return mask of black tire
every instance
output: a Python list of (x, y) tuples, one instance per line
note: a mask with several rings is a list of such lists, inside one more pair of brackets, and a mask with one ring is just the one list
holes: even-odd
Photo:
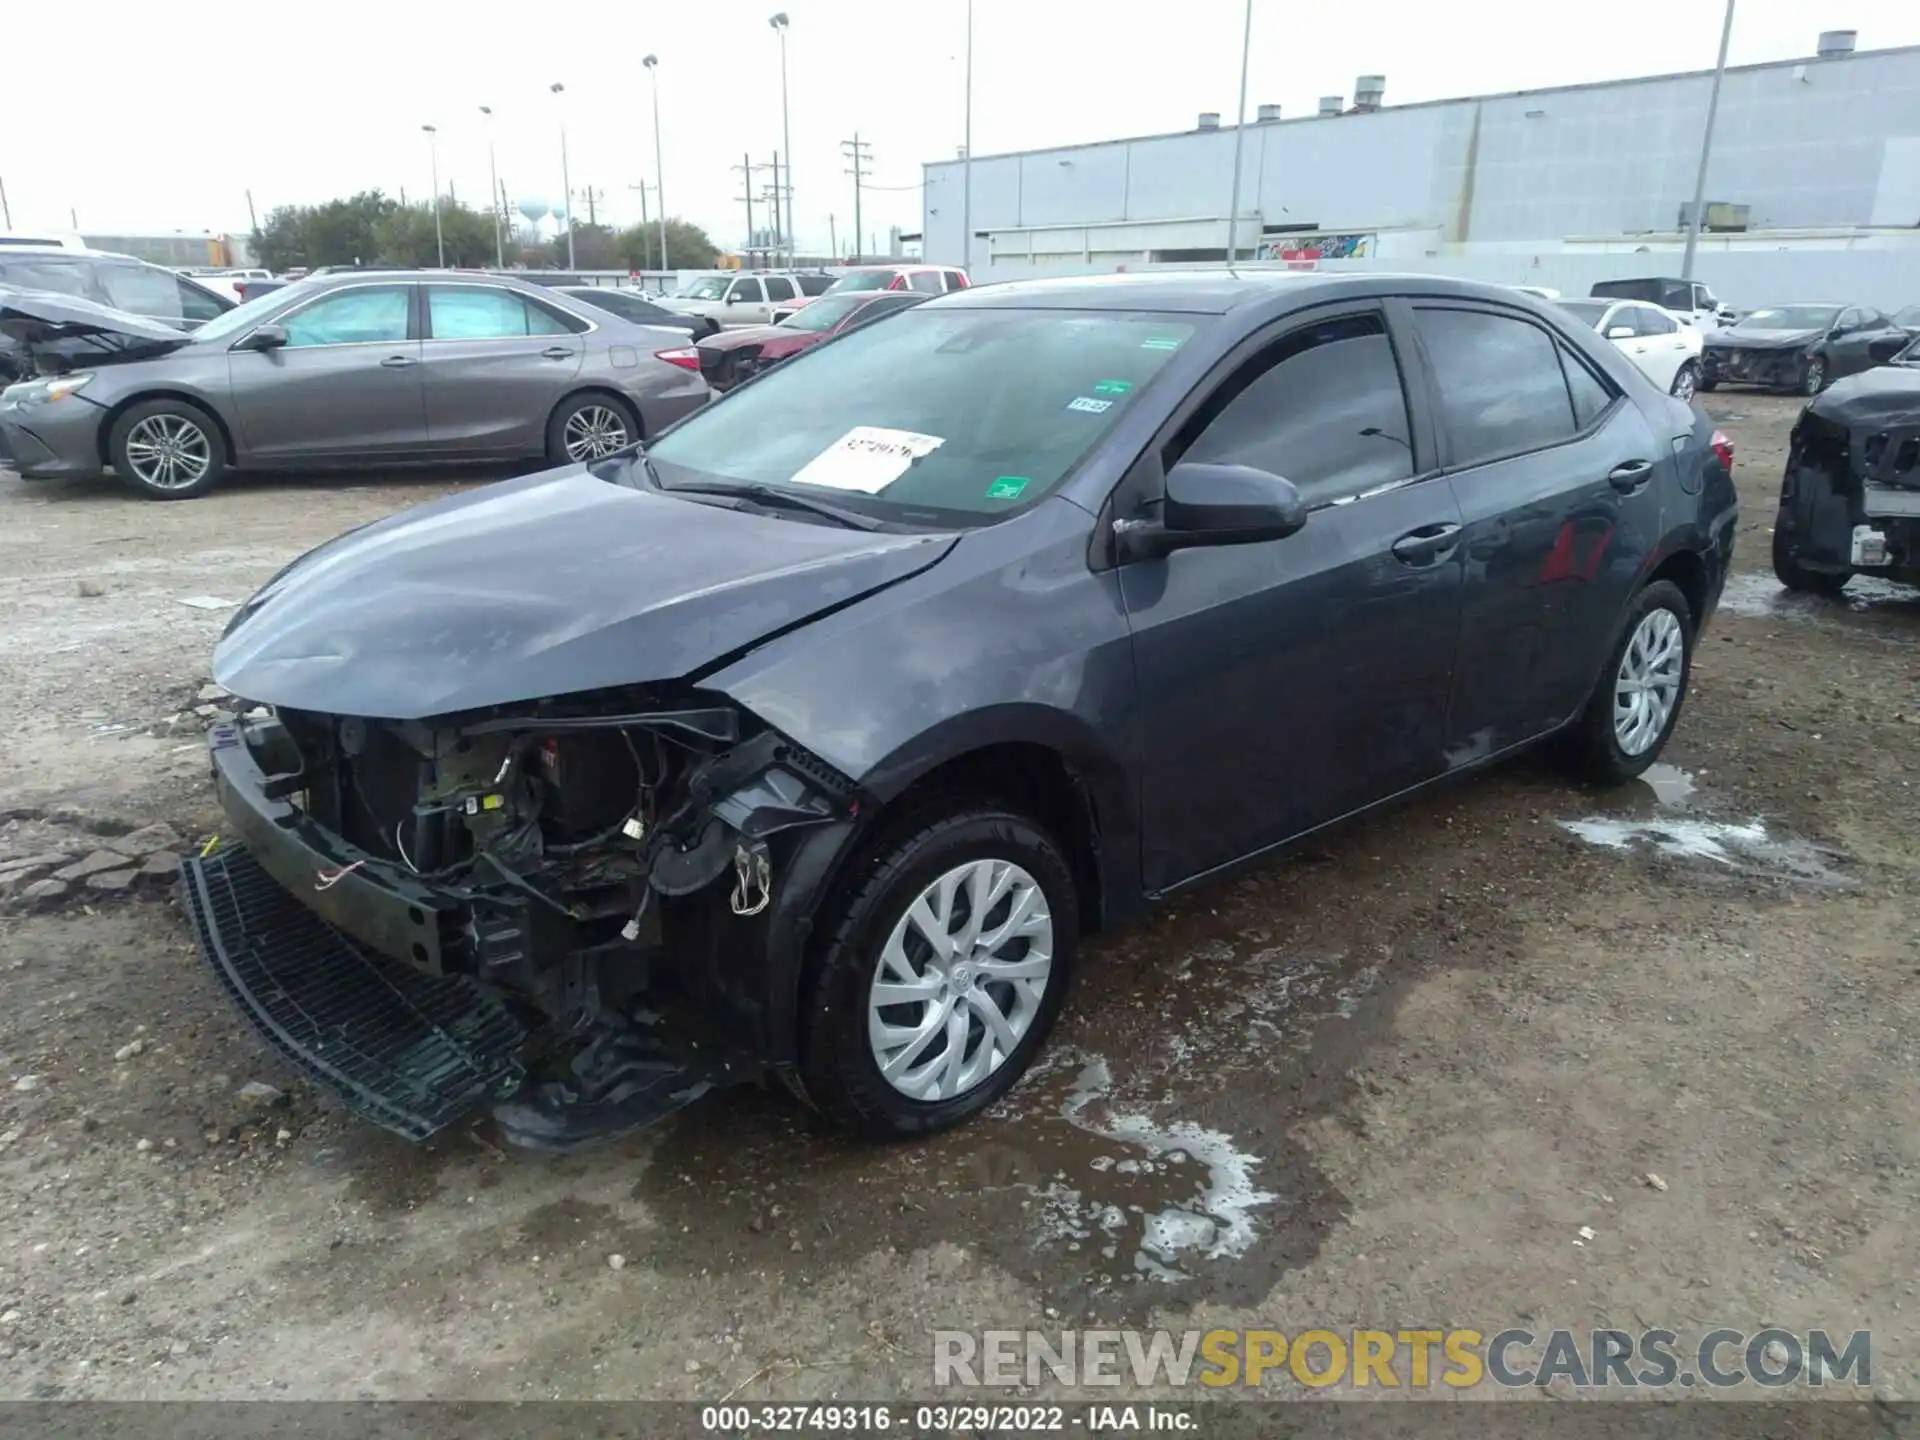
[(1690, 401), (1693, 395), (1703, 387), (1699, 367), (1693, 360), (1682, 362), (1670, 387), (1670, 394)]
[[(1696, 630), (1692, 609), (1682, 591), (1670, 581), (1655, 580), (1643, 588), (1628, 611), (1591, 698), (1566, 734), (1563, 754), (1578, 777), (1599, 785), (1617, 785), (1638, 777), (1658, 759), (1682, 713), (1690, 678)], [(1681, 649), (1678, 688), (1670, 711), (1650, 745), (1631, 755), (1622, 746), (1616, 730), (1614, 711), (1618, 679), (1627, 649), (1644, 621), (1656, 610), (1668, 610), (1679, 623)]]
[(1852, 577), (1852, 570), (1831, 571), (1811, 569), (1802, 565), (1791, 552), (1789, 537), (1776, 524), (1772, 544), (1772, 567), (1777, 578), (1784, 587), (1793, 592), (1835, 597), (1841, 593)]
[(1826, 385), (1828, 372), (1825, 357), (1816, 356), (1806, 361), (1803, 366), (1797, 388), (1797, 393), (1808, 398), (1819, 395)]
[(567, 397), (555, 409), (549, 419), (546, 432), (546, 456), (548, 463), (557, 466), (580, 463), (583, 458), (569, 452), (569, 427), (577, 417), (596, 410), (617, 417), (626, 437), (616, 449), (644, 438), (642, 426), (634, 407), (623, 398), (606, 391), (586, 391)]
[[(808, 1098), (831, 1122), (872, 1139), (890, 1139), (936, 1132), (971, 1118), (1006, 1093), (1029, 1067), (1061, 1011), (1077, 957), (1077, 897), (1070, 867), (1053, 839), (1031, 820), (991, 802), (958, 801), (942, 809), (922, 811), (878, 839), (835, 887), (820, 933), (825, 939), (802, 997), (800, 1016), (801, 1079)], [(1052, 966), (1029, 1026), (1004, 1061), (971, 1088), (947, 1099), (924, 1101), (905, 1095), (882, 1075), (868, 1035), (870, 994), (888, 938), (923, 891), (959, 864), (987, 858), (1014, 862), (1036, 882), (1052, 921)], [(970, 1033), (963, 1054), (971, 1054), (975, 1031)], [(925, 1055), (938, 1056), (944, 1036)]]
[[(161, 397), (132, 405), (117, 418), (108, 435), (108, 454), (118, 479), (146, 498), (161, 500), (196, 499), (218, 484), (228, 470), (229, 456), (220, 427), (206, 411), (190, 402), (172, 397)], [(154, 455), (153, 444), (168, 441), (178, 445), (173, 465)]]
[(1711, 393), (1717, 389), (1719, 382), (1716, 376), (1703, 369), (1696, 382), (1696, 392), (1701, 393)]

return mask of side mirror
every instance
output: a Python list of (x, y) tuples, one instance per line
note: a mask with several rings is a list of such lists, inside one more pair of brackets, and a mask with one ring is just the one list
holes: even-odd
[(234, 346), (237, 350), (263, 352), (287, 346), (290, 338), (284, 327), (277, 324), (268, 323), (257, 327)]
[(1615, 325), (1609, 327), (1605, 333), (1605, 338), (1612, 340), (1619, 340), (1633, 338), (1636, 333), (1634, 327), (1627, 325)]
[(730, 306), (741, 303), (743, 297), (737, 292), (730, 291), (726, 296), (725, 303)]
[(1252, 467), (1182, 461), (1168, 472), (1159, 520), (1127, 522), (1117, 530), (1122, 560), (1156, 559), (1183, 548), (1256, 543), (1283, 538), (1300, 530), (1307, 521), (1307, 507), (1293, 484), (1281, 477)]

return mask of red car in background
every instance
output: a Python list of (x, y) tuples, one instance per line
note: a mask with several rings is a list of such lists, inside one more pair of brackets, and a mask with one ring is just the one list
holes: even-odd
[(699, 371), (712, 389), (721, 393), (767, 368), (829, 338), (931, 298), (928, 293), (905, 290), (869, 290), (843, 294), (826, 293), (774, 325), (735, 327), (698, 342)]
[[(960, 268), (919, 264), (892, 264), (888, 265), (855, 267), (844, 272), (822, 293), (827, 295), (854, 293), (911, 291), (929, 296), (969, 287), (971, 282), (966, 272)], [(802, 301), (796, 304), (774, 307), (772, 321), (779, 324), (810, 302)]]

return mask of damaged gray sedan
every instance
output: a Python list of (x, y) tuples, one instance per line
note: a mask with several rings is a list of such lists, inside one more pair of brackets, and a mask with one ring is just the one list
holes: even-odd
[(1679, 719), (1694, 643), (1718, 597), (1734, 543), (1734, 490), (1705, 419), (1655, 388), (1591, 331), (1496, 288), (1429, 277), (1203, 274), (1015, 284), (949, 294), (757, 376), (646, 447), (432, 503), (344, 535), (293, 563), (238, 612), (216, 651), (213, 674), (251, 709), (211, 738), (228, 837), (185, 867), (184, 897), (207, 959), (242, 1009), (280, 1053), (369, 1118), (415, 1138), (484, 1103), (510, 1141), (553, 1149), (649, 1123), (720, 1084), (773, 1077), (838, 1123), (876, 1137), (926, 1132), (973, 1116), (1016, 1083), (1059, 1015), (1084, 937), (1318, 828), (1551, 736), (1588, 777), (1619, 782), (1652, 764)]

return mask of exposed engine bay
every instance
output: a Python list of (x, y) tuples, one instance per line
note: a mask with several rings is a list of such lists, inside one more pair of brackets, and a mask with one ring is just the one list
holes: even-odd
[[(549, 1138), (595, 1127), (528, 1113), (529, 1096), (543, 1095), (550, 1109), (631, 1097), (635, 1070), (653, 1078), (676, 1069), (645, 1036), (661, 1005), (692, 998), (701, 981), (676, 960), (677, 930), (699, 931), (702, 946), (721, 916), (748, 922), (771, 902), (783, 832), (851, 817), (857, 806), (851, 783), (790, 741), (728, 705), (699, 696), (604, 695), (593, 708), (557, 704), (436, 721), (381, 720), (293, 711), (263, 712), (214, 734), (212, 755), (222, 798), (249, 857), (326, 924), (390, 964), (469, 983), (522, 1022), (521, 1068), (545, 1059), (553, 1083), (522, 1095), (520, 1124)], [(238, 994), (259, 1025), (262, 1001)], [(298, 927), (285, 915), (254, 930)], [(277, 941), (262, 941), (263, 964)]]

